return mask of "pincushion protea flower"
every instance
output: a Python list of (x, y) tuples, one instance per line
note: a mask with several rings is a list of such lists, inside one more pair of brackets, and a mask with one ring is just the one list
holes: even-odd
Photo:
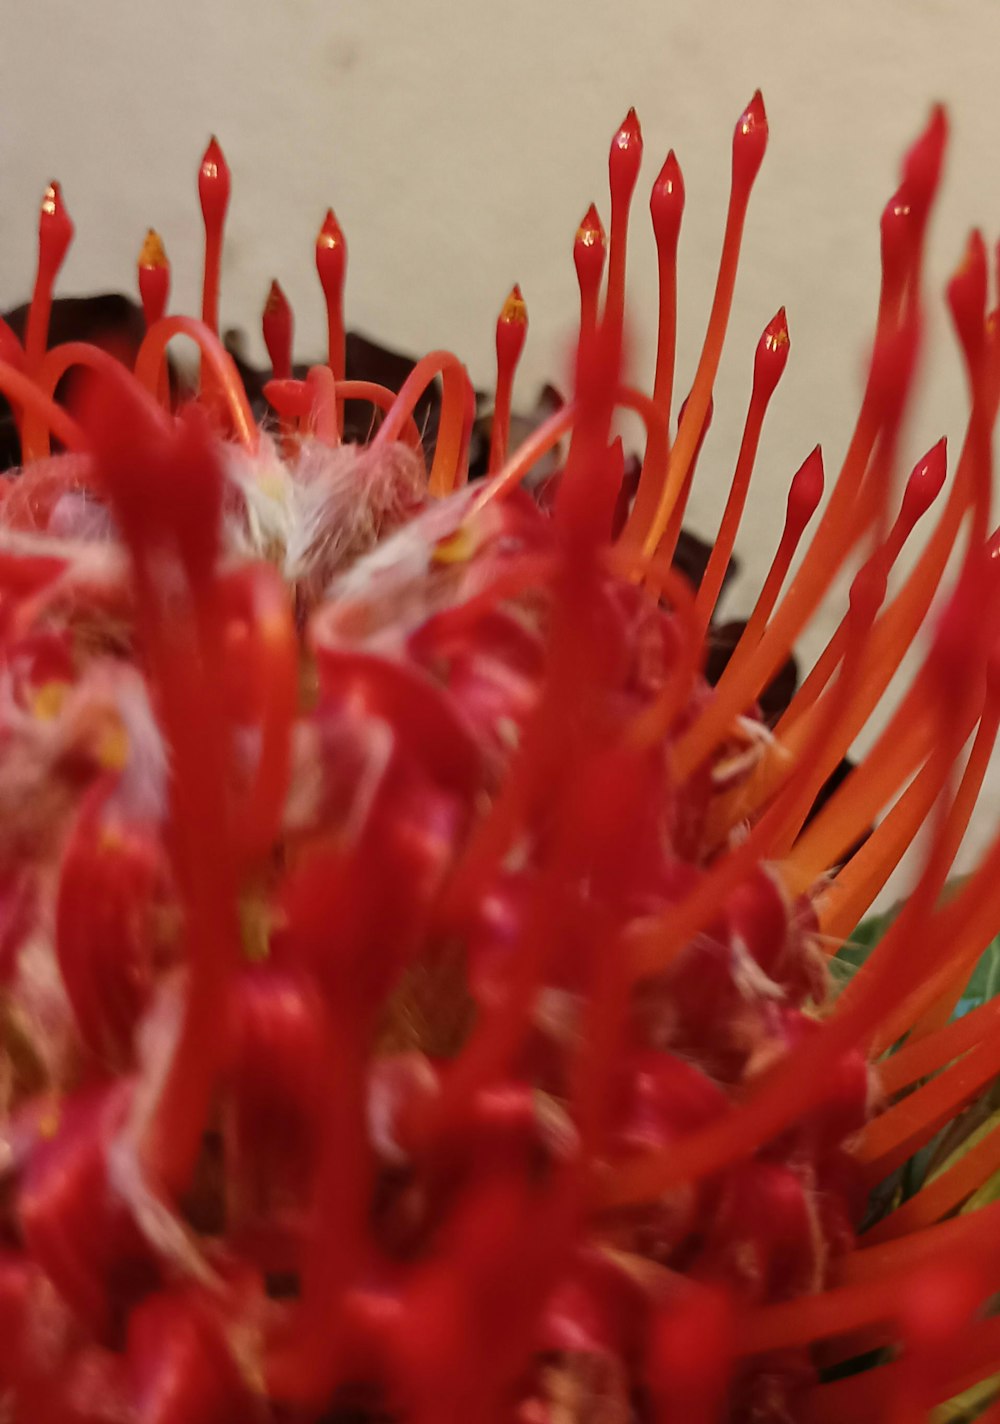
[[(132, 373), (84, 342), (46, 348), (52, 286), (73, 230), (55, 184), (42, 205), (38, 278), (23, 342), (0, 332), (0, 381), (18, 420), (24, 467), (5, 484), (0, 523), (0, 845), (3, 1109), (0, 1401), (17, 1424), (205, 1424), (375, 1419), (617, 1424), (621, 1421), (910, 1421), (1000, 1368), (1000, 1319), (988, 1309), (1000, 1282), (1000, 1205), (959, 1213), (999, 1166), (996, 1131), (859, 1237), (869, 1193), (987, 1086), (1000, 1068), (999, 1003), (952, 1020), (963, 984), (1000, 919), (1000, 839), (954, 897), (940, 898), (1000, 721), (995, 543), (989, 539), (990, 439), (1000, 395), (1000, 349), (978, 234), (947, 292), (971, 388), (969, 431), (934, 528), (907, 578), (892, 577), (902, 543), (944, 488), (944, 445), (920, 460), (900, 493), (893, 475), (920, 335), (922, 247), (946, 141), (939, 111), (909, 153), (882, 227), (883, 284), (869, 377), (847, 457), (796, 574), (780, 593), (824, 485), (818, 450), (795, 475), (773, 567), (719, 684), (703, 680), (705, 635), (732, 551), (766, 408), (789, 355), (783, 312), (763, 332), (732, 493), (699, 589), (670, 567), (725, 338), (747, 202), (767, 141), (759, 95), (736, 125), (729, 217), (706, 342), (672, 442), (676, 254), (684, 185), (672, 154), (651, 190), (660, 275), (659, 341), (652, 397), (622, 383), (626, 228), (642, 147), (633, 113), (612, 143), (610, 242), (591, 208), (575, 240), (582, 322), (574, 396), (513, 453), (506, 451), (512, 382), (527, 323), (519, 290), (503, 304), (489, 478), (465, 483), (473, 395), (459, 361), (439, 351), (421, 360), (398, 394), (344, 378), (344, 235), (329, 214), (316, 249), (329, 316), (329, 362), (292, 379), (290, 310), (276, 287), (264, 312), (275, 426), (259, 431), (215, 329), (228, 170), (213, 140), (199, 175), (207, 237), (203, 321), (166, 315), (168, 266), (154, 234), (139, 263), (148, 330)], [(844, 993), (828, 996), (826, 965), (925, 822), (924, 866), (904, 911)], [(772, 732), (756, 700), (849, 560), (858, 564), (842, 624)], [(956, 547), (960, 568), (927, 637), (923, 665), (873, 748), (811, 821), (816, 795), (872, 713), (930, 611)], [(200, 395), (173, 410), (164, 351), (182, 333), (201, 349)], [(633, 499), (611, 428), (617, 406), (640, 413), (648, 442)], [(428, 382), (441, 378), (443, 400), (429, 471), (412, 411)], [(568, 454), (542, 508), (517, 486), (568, 435)], [(364, 400), (382, 414), (367, 444), (343, 443), (344, 404)], [(93, 376), (73, 415), (52, 393), (78, 367)], [(829, 1377), (874, 1353), (876, 1368)]]

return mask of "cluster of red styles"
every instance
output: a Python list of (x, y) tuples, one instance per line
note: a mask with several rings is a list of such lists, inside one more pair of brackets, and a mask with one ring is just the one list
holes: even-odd
[[(921, 257), (947, 136), (940, 110), (909, 152), (882, 221), (882, 288), (867, 383), (843, 464), (807, 542), (825, 483), (818, 449), (793, 477), (775, 562), (720, 682), (704, 680), (705, 635), (730, 560), (766, 410), (789, 356), (783, 311), (757, 346), (746, 428), (718, 537), (697, 590), (672, 562), (724, 342), (748, 201), (768, 137), (759, 94), (738, 120), (718, 284), (691, 392), (673, 427), (677, 244), (685, 191), (672, 153), (649, 198), (659, 261), (659, 341), (651, 396), (621, 376), (627, 225), (643, 144), (632, 112), (611, 143), (609, 237), (591, 207), (575, 239), (582, 313), (573, 397), (508, 452), (512, 380), (527, 328), (519, 289), (502, 305), (489, 476), (466, 480), (475, 399), (463, 366), (445, 351), (422, 358), (398, 392), (344, 377), (344, 234), (329, 213), (315, 251), (329, 319), (329, 361), (293, 378), (290, 309), (275, 285), (264, 315), (274, 414), (261, 430), (217, 333), (219, 269), (230, 173), (214, 140), (199, 172), (206, 239), (203, 320), (166, 314), (169, 268), (152, 232), (138, 264), (147, 331), (133, 370), (85, 342), (47, 346), (53, 288), (73, 230), (56, 184), (42, 204), (38, 276), (23, 341), (0, 329), (0, 386), (15, 412), (23, 458), (0, 500), (0, 1410), (12, 1424), (750, 1424), (911, 1424), (1000, 1368), (1000, 1202), (966, 1210), (1000, 1166), (1000, 1130), (863, 1230), (870, 1195), (1000, 1073), (1000, 1001), (954, 1018), (964, 983), (1000, 923), (1000, 837), (956, 893), (941, 896), (1000, 723), (997, 542), (990, 529), (991, 437), (1000, 397), (1000, 321), (988, 309), (987, 250), (976, 232), (946, 293), (969, 385), (968, 434), (948, 480), (943, 441), (899, 480), (899, 437), (921, 343)], [(834, 997), (826, 968), (922, 826), (921, 867), (907, 904), (862, 970)], [(843, 621), (775, 727), (757, 701), (845, 565), (855, 570)], [(915, 639), (923, 660), (871, 750), (814, 816), (817, 794), (866, 724)], [(624, 498), (617, 409), (638, 413), (647, 437), (635, 497)], [(178, 401), (165, 354), (180, 333), (201, 349), (198, 394)], [(436, 442), (426, 450), (412, 412), (431, 382), (442, 391)], [(560, 476), (544, 503), (526, 493), (522, 477), (556, 449)], [(375, 408), (368, 443), (343, 442), (345, 401)], [(915, 523), (933, 525), (905, 578), (893, 566)], [(67, 371), (82, 369), (81, 400), (56, 400)]]

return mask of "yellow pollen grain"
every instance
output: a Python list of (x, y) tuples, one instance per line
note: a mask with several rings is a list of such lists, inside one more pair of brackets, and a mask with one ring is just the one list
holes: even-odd
[(163, 242), (160, 236), (154, 229), (149, 228), (140, 251), (139, 262), (140, 267), (160, 269), (169, 265)]
[(431, 561), (438, 565), (450, 565), (468, 562), (476, 552), (477, 542), (471, 530), (465, 526), (462, 526), (451, 535), (441, 540), (435, 545)]
[(37, 718), (44, 721), (52, 721), (58, 716), (64, 705), (69, 689), (69, 684), (61, 680), (49, 680), (37, 689), (31, 703), (32, 711)]
[(40, 1114), (37, 1125), (39, 1134), (43, 1139), (52, 1140), (57, 1134), (59, 1130), (61, 1119), (59, 1104), (53, 1104)]
[(120, 723), (116, 723), (105, 730), (98, 743), (97, 756), (100, 763), (106, 770), (122, 770), (127, 763), (129, 751), (129, 742), (126, 730)]
[(524, 323), (527, 319), (526, 304), (520, 292), (519, 287), (515, 286), (506, 299), (501, 310), (501, 320), (505, 322), (518, 323)]

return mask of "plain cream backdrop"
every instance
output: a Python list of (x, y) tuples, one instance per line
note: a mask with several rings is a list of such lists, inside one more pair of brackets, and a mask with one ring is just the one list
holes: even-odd
[[(646, 142), (645, 190), (671, 145), (679, 155), (688, 194), (682, 238), (678, 390), (691, 378), (712, 288), (726, 202), (732, 125), (756, 86), (763, 88), (772, 136), (748, 223), (735, 311), (690, 523), (713, 533), (739, 440), (756, 337), (781, 303), (787, 306), (793, 352), (763, 440), (756, 482), (740, 543), (749, 598), (772, 557), (789, 475), (817, 440), (835, 469), (850, 431), (877, 294), (879, 212), (894, 186), (897, 160), (936, 98), (949, 105), (953, 141), (931, 248), (931, 307), (925, 376), (906, 445), (911, 460), (944, 432), (957, 449), (965, 414), (964, 386), (938, 294), (972, 224), (994, 239), (1000, 224), (998, 167), (1000, 4), (986, 0), (495, 0), (6, 0), (0, 50), (0, 308), (22, 300), (30, 290), (38, 202), (49, 178), (59, 177), (78, 233), (60, 284), (63, 294), (132, 289), (136, 252), (148, 224), (162, 232), (174, 266), (174, 308), (196, 309), (200, 253), (195, 171), (210, 132), (219, 134), (234, 174), (222, 303), (224, 325), (245, 328), (259, 353), (258, 315), (271, 276), (279, 277), (295, 308), (299, 358), (322, 352), (322, 313), (311, 253), (325, 206), (334, 205), (349, 240), (348, 322), (409, 352), (447, 345), (463, 355), (477, 384), (490, 384), (495, 311), (514, 279), (522, 283), (531, 321), (518, 396), (528, 404), (542, 379), (563, 377), (577, 299), (570, 250), (576, 225), (592, 197), (606, 213), (606, 158), (610, 137), (630, 104), (638, 108)], [(648, 378), (653, 350), (653, 250), (640, 189), (630, 257), (634, 375)], [(977, 836), (993, 830), (999, 802), (996, 788), (980, 808)], [(833, 624), (813, 629), (813, 646)]]

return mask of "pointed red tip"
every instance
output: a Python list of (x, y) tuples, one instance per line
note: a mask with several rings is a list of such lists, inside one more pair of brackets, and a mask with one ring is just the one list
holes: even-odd
[(658, 245), (676, 243), (685, 204), (685, 191), (681, 169), (675, 154), (671, 148), (650, 193), (650, 211), (655, 235)]
[(505, 300), (500, 312), (499, 321), (506, 323), (527, 324), (527, 313), (526, 304), (519, 284), (515, 283)]
[(53, 180), (47, 188), (41, 204), (39, 218), (39, 253), (41, 265), (52, 275), (58, 269), (72, 240), (75, 229), (64, 202), (60, 184)]
[(983, 347), (985, 332), (988, 279), (986, 246), (980, 230), (973, 230), (968, 238), (959, 267), (947, 286), (947, 299), (952, 316), (969, 368), (976, 364)]
[(500, 364), (513, 366), (518, 360), (525, 341), (528, 323), (527, 310), (519, 284), (515, 284), (504, 302), (497, 321), (496, 334), (497, 357)]
[(792, 479), (787, 500), (787, 524), (801, 532), (812, 517), (818, 507), (823, 495), (825, 483), (825, 475), (821, 448), (818, 444), (809, 454)]
[(944, 436), (914, 466), (907, 481), (902, 502), (901, 517), (907, 528), (911, 528), (927, 510), (941, 492), (945, 481), (947, 468), (947, 441)]
[(595, 289), (600, 280), (606, 256), (607, 244), (606, 234), (595, 205), (591, 203), (577, 231), (574, 243), (574, 263), (581, 288)]
[(149, 228), (147, 232), (140, 250), (138, 261), (140, 268), (158, 269), (169, 268), (169, 260), (161, 237), (155, 229)]
[(733, 136), (733, 183), (748, 190), (756, 178), (766, 150), (769, 131), (762, 93), (758, 90), (738, 120)]
[(285, 294), (278, 281), (274, 278), (270, 285), (265, 304), (265, 313), (273, 314), (288, 309), (289, 305)]
[(604, 247), (606, 242), (606, 235), (595, 204), (591, 203), (578, 228), (576, 236), (576, 243), (588, 247)]
[(617, 201), (628, 201), (634, 188), (641, 163), (643, 145), (640, 125), (634, 108), (631, 108), (613, 138), (609, 158), (609, 173), (613, 203)]
[(630, 106), (628, 112), (618, 130), (615, 141), (620, 147), (636, 142), (641, 143), (641, 129), (635, 106)]
[(316, 239), (315, 258), (318, 275), (327, 301), (338, 300), (344, 281), (347, 257), (347, 245), (344, 233), (334, 213), (333, 209), (329, 207)]
[(169, 293), (170, 277), (170, 264), (162, 240), (157, 232), (152, 228), (147, 231), (138, 259), (138, 283), (147, 327), (159, 320), (164, 314)]
[(317, 238), (317, 245), (321, 244), (328, 247), (332, 247), (344, 241), (344, 234), (332, 208), (328, 208)]
[(218, 141), (213, 134), (202, 157), (198, 180), (199, 196), (205, 222), (220, 224), (228, 207), (231, 185), (230, 170)]
[(293, 317), (291, 308), (286, 296), (277, 280), (272, 280), (262, 315), (262, 333), (276, 379), (288, 379), (291, 375), (291, 365), (293, 330)]
[(786, 366), (790, 347), (790, 341), (785, 310), (783, 306), (765, 327), (757, 346), (754, 364), (754, 388), (760, 394), (771, 395)]
[(946, 113), (942, 105), (938, 104), (932, 110), (930, 118), (925, 128), (906, 154), (902, 167), (902, 184), (910, 201), (925, 215), (935, 195), (940, 179), (948, 136), (948, 125)]

